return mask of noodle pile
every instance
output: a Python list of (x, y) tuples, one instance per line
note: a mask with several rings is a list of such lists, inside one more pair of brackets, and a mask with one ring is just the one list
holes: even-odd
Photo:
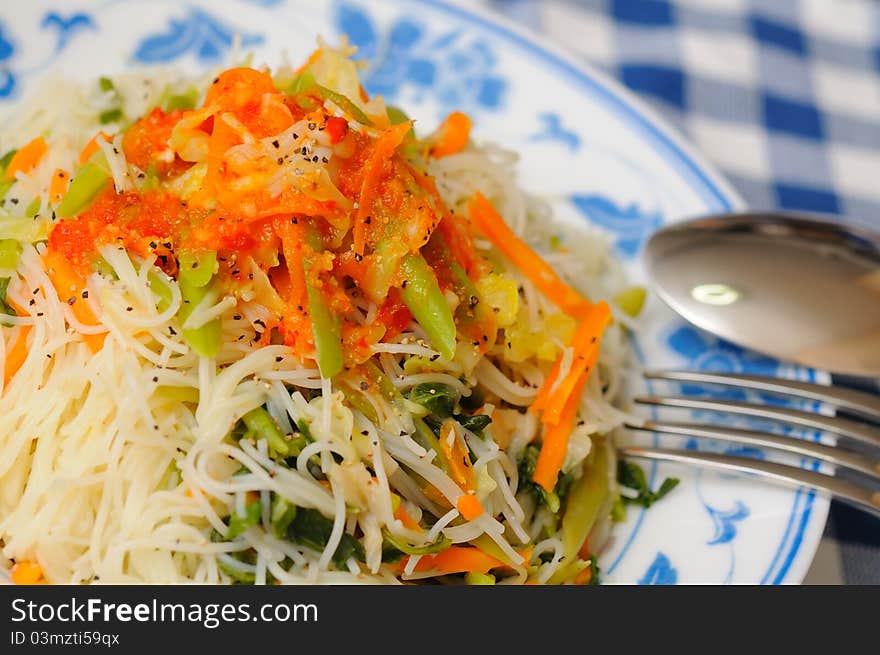
[[(335, 270), (357, 227), (331, 223), (356, 218), (366, 195), (347, 192), (335, 166), (349, 141), (360, 138), (369, 148), (398, 124), (379, 98), (365, 98), (347, 53), (321, 46), (305, 71), (279, 70), (270, 78), (286, 95), (293, 123), (262, 138), (243, 126), (223, 165), (253, 166), (272, 140), (286, 158), (299, 153), (304, 133), (314, 134), (307, 156), (260, 180), (259, 193), (282, 198), (292, 188), (339, 214), (285, 210), (252, 222), (253, 233), (296, 219), (318, 227), (327, 257), (337, 257), (317, 278), (325, 297), (308, 296), (308, 302), (340, 307), (344, 367), (324, 376), (332, 360), (320, 350), (315, 310), (291, 320), (289, 290), (277, 271), (295, 265), (289, 250), (268, 255), (224, 242), (209, 252), (215, 275), (198, 301), (186, 285), (186, 243), (135, 245), (116, 221), (120, 212), (145, 212), (148, 195), (165, 192), (189, 212), (212, 203), (235, 184), (207, 192), (213, 161), (200, 150), (230, 115), (206, 110), (213, 78), (180, 80), (161, 73), (135, 73), (87, 85), (51, 88), (52, 102), (30, 101), (38, 109), (0, 135), (1, 150), (22, 149), (42, 134), (48, 148), (34, 163), (6, 169), (0, 233), (0, 277), (6, 281), (0, 345), (0, 543), (6, 569), (37, 563), (42, 578), (51, 583), (395, 583), (415, 580), (470, 583), (595, 582), (595, 562), (617, 494), (610, 435), (622, 422), (620, 381), (628, 364), (626, 316), (612, 301), (625, 286), (599, 235), (554, 227), (548, 206), (515, 186), (515, 155), (502, 149), (451, 133), (453, 121), (421, 139), (409, 133), (391, 155), (435, 184), (437, 218), (465, 226), (480, 272), (467, 271), (476, 292), (464, 300), (426, 253), (455, 318), (457, 335), (452, 352), (398, 300), (393, 319), (384, 320), (386, 304)], [(572, 341), (583, 318), (567, 313), (468, 220), (476, 194), (489, 200), (500, 217), (592, 304), (608, 300), (615, 318), (602, 334), (597, 363), (582, 381), (557, 480), (548, 491), (530, 478), (549, 427), (532, 407), (543, 387), (553, 393), (577, 361)], [(138, 166), (128, 134), (143, 127), (153, 111), (154, 121), (175, 117), (174, 135), (148, 150), (152, 168)], [(58, 210), (85, 178), (87, 162), (100, 162), (107, 180), (99, 195), (66, 217)], [(461, 321), (463, 300), (489, 316), (492, 338), (470, 340)], [(68, 237), (105, 211), (94, 240)], [(387, 297), (406, 299), (406, 282), (395, 272)], [(322, 129), (309, 127), (299, 111), (323, 114)], [(200, 342), (215, 327), (217, 348), (207, 354)], [(334, 144), (333, 126), (333, 117), (345, 122), (347, 134)], [(296, 177), (308, 166), (318, 184), (308, 188)], [(364, 258), (384, 246), (367, 232)], [(82, 284), (67, 284), (61, 270), (82, 271)], [(74, 179), (59, 192), (53, 180), (61, 171)], [(374, 206), (387, 203), (388, 171)], [(371, 335), (349, 349), (348, 333)], [(304, 97), (314, 106), (298, 109), (289, 98)], [(192, 269), (207, 261), (199, 250)], [(235, 202), (252, 202), (247, 190)]]

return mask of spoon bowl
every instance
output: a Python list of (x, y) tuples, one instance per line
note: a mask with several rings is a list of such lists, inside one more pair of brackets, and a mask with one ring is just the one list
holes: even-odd
[(655, 233), (645, 246), (644, 257), (647, 272), (662, 300), (691, 323), (733, 343), (777, 358), (834, 373), (871, 377), (880, 377), (880, 234), (850, 222), (804, 214), (755, 212), (709, 216), (671, 225)]

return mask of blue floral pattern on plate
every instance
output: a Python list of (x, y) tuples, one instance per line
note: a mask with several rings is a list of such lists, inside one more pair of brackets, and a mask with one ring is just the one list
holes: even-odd
[(73, 14), (66, 18), (55, 11), (49, 11), (44, 16), (40, 24), (41, 29), (52, 28), (56, 30), (57, 41), (56, 42), (55, 51), (59, 52), (64, 49), (74, 35), (83, 30), (97, 30), (95, 23), (91, 16), (88, 14), (78, 12)]
[(0, 67), (0, 99), (11, 95), (16, 85), (16, 78), (9, 66), (9, 62), (13, 56), (15, 50), (15, 46), (9, 37), (4, 24), (0, 20)]
[[(171, 18), (164, 32), (148, 35), (140, 41), (133, 55), (136, 61), (149, 64), (170, 62), (188, 53), (193, 53), (202, 64), (219, 62), (232, 47), (236, 33), (235, 29), (201, 9), (191, 8), (183, 19)], [(239, 33), (242, 47), (254, 46), (262, 43), (264, 39), (263, 35), (252, 33)]]
[(534, 142), (541, 141), (559, 142), (573, 152), (577, 151), (581, 144), (581, 140), (578, 134), (574, 131), (569, 129), (564, 126), (562, 117), (556, 112), (549, 111), (538, 114), (538, 119), (542, 125), (541, 129), (529, 137), (529, 140)]
[(593, 193), (594, 194), (575, 194), (569, 199), (582, 215), (592, 222), (610, 231), (615, 236), (615, 248), (624, 258), (632, 258), (637, 254), (643, 241), (655, 230), (663, 224), (663, 215), (658, 211), (644, 211), (636, 203), (620, 204), (605, 196)]
[(678, 580), (678, 571), (672, 565), (667, 555), (661, 552), (657, 552), (655, 558), (649, 566), (642, 577), (638, 581), (638, 585), (675, 585)]
[(381, 94), (388, 100), (394, 100), (405, 87), (416, 92), (416, 96), (430, 95), (439, 103), (441, 111), (446, 112), (456, 109), (467, 111), (500, 109), (504, 105), (507, 81), (495, 71), (496, 57), (488, 45), (457, 30), (445, 31), (435, 35), (423, 22), (408, 16), (399, 17), (384, 32), (362, 5), (349, 2), (337, 2), (334, 10), (336, 27), (359, 49), (356, 57), (367, 62), (367, 69), (361, 74), (364, 87), (370, 94)]

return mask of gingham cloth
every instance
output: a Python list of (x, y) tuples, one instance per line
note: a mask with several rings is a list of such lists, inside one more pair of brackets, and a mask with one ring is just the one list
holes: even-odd
[[(728, 177), (751, 207), (840, 213), (880, 229), (880, 1), (864, 0), (484, 0), (491, 8), (541, 33), (615, 77), (661, 113)], [(833, 502), (825, 537), (806, 582), (880, 584), (880, 521)]]

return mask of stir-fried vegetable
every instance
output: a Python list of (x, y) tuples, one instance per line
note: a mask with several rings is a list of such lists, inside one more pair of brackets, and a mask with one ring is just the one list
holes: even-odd
[(428, 335), (432, 344), (444, 358), (451, 359), (454, 355), (456, 340), (456, 326), (448, 303), (437, 282), (435, 275), (422, 257), (417, 255), (409, 255), (403, 259), (401, 267), (404, 279), (401, 285), (401, 296), (409, 309)]
[[(471, 118), (455, 110), (432, 132), (424, 132), (403, 111), (367, 94), (346, 54), (322, 45), (300, 69), (274, 75), (245, 65), (220, 72), (210, 84), (176, 83), (144, 95), (145, 115), (129, 116), (137, 102), (121, 79), (100, 78), (89, 90), (97, 100), (90, 132), (61, 145), (50, 130), (0, 158), (0, 200), (11, 223), (41, 226), (0, 239), (0, 312), (7, 316), (2, 335), (5, 386), (43, 379), (72, 351), (80, 369), (88, 348), (109, 360), (123, 349), (139, 361), (125, 381), (143, 379), (147, 395), (133, 406), (151, 422), (132, 444), (159, 444), (170, 454), (161, 492), (180, 495), (178, 512), (196, 538), (219, 542), (195, 568), (187, 555), (175, 558), (207, 578), (246, 582), (284, 580), (288, 571), (309, 568), (309, 576), (378, 575), (483, 585), (520, 581), (596, 583), (596, 528), (628, 502), (648, 507), (676, 486), (672, 479), (651, 491), (641, 470), (622, 463), (617, 472), (626, 493), (618, 505), (611, 446), (602, 434), (587, 435), (586, 422), (602, 433), (620, 421), (602, 391), (620, 339), (603, 339), (615, 312), (635, 317), (645, 301), (645, 289), (635, 287), (592, 301), (569, 284), (506, 222), (495, 206), (528, 206), (524, 199), (497, 198), (499, 175), (480, 174), (496, 163), (471, 138)], [(49, 341), (40, 318), (48, 313), (60, 336)], [(562, 257), (566, 246), (555, 237), (541, 240)], [(538, 542), (563, 545), (561, 559), (548, 547), (531, 553)], [(40, 577), (21, 559), (21, 579)]]

